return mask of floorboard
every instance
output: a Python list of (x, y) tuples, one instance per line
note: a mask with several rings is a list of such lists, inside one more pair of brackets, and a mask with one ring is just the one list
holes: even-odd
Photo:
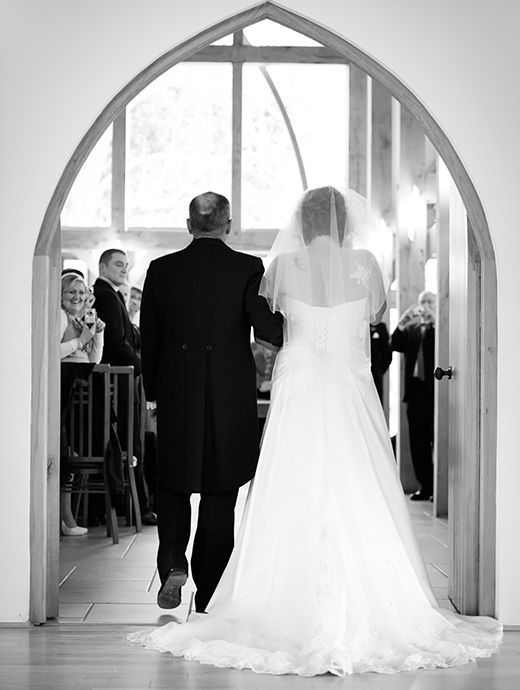
[[(330, 675), (311, 678), (257, 675), (251, 672), (214, 668), (138, 648), (124, 641), (126, 634), (142, 626), (185, 620), (190, 609), (194, 588), (191, 578), (183, 589), (182, 606), (169, 614), (155, 605), (159, 585), (155, 565), (157, 534), (156, 527), (145, 527), (140, 535), (121, 524), (120, 545), (114, 545), (104, 534), (103, 527), (91, 529), (86, 537), (63, 537), (60, 548), (60, 619), (36, 628), (0, 627), (0, 689), (5, 690), (140, 690), (152, 688), (231, 690), (300, 690), (340, 688), (350, 690), (520, 690), (520, 632), (507, 632), (500, 653), (491, 658), (451, 669), (402, 673), (391, 676), (368, 674), (341, 679)], [(448, 534), (447, 521), (433, 517), (431, 504), (410, 503), (410, 510), (430, 579), (440, 605), (453, 610), (448, 594)], [(239, 522), (246, 495), (245, 489), (240, 492), (237, 514)], [(193, 500), (196, 515), (197, 496)]]

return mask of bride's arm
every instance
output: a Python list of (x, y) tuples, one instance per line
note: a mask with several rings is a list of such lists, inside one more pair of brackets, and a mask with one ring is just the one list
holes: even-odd
[(371, 322), (374, 326), (381, 322), (383, 316), (385, 312), (387, 307), (387, 304), (386, 299), (383, 304), (379, 310), (376, 314), (373, 321)]

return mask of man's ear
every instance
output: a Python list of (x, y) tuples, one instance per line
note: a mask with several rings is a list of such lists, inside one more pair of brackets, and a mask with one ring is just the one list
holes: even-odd
[(189, 234), (193, 234), (192, 228), (191, 225), (190, 218), (186, 219), (186, 223)]
[(100, 276), (104, 276), (105, 274), (105, 264), (101, 263), (98, 266), (98, 271)]
[(229, 219), (227, 222), (226, 235), (229, 235), (231, 231), (232, 227), (232, 219)]

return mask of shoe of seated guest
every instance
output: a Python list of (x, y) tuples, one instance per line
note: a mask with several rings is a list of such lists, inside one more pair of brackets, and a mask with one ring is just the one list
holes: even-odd
[(68, 527), (62, 519), (61, 524), (61, 530), (64, 536), (84, 536), (88, 533), (88, 529), (83, 527), (78, 526), (72, 527)]
[(157, 515), (152, 511), (150, 511), (141, 516), (141, 521), (143, 525), (153, 525), (151, 526), (157, 525)]
[(410, 499), (413, 501), (429, 501), (431, 497), (430, 493), (426, 491), (422, 490), (420, 490), (410, 495)]

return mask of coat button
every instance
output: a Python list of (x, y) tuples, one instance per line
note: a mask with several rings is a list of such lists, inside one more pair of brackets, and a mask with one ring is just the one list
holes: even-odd
[(206, 348), (208, 350), (212, 350), (212, 345), (207, 345)]
[(185, 350), (189, 347), (185, 344), (183, 344), (182, 347), (183, 350)]

